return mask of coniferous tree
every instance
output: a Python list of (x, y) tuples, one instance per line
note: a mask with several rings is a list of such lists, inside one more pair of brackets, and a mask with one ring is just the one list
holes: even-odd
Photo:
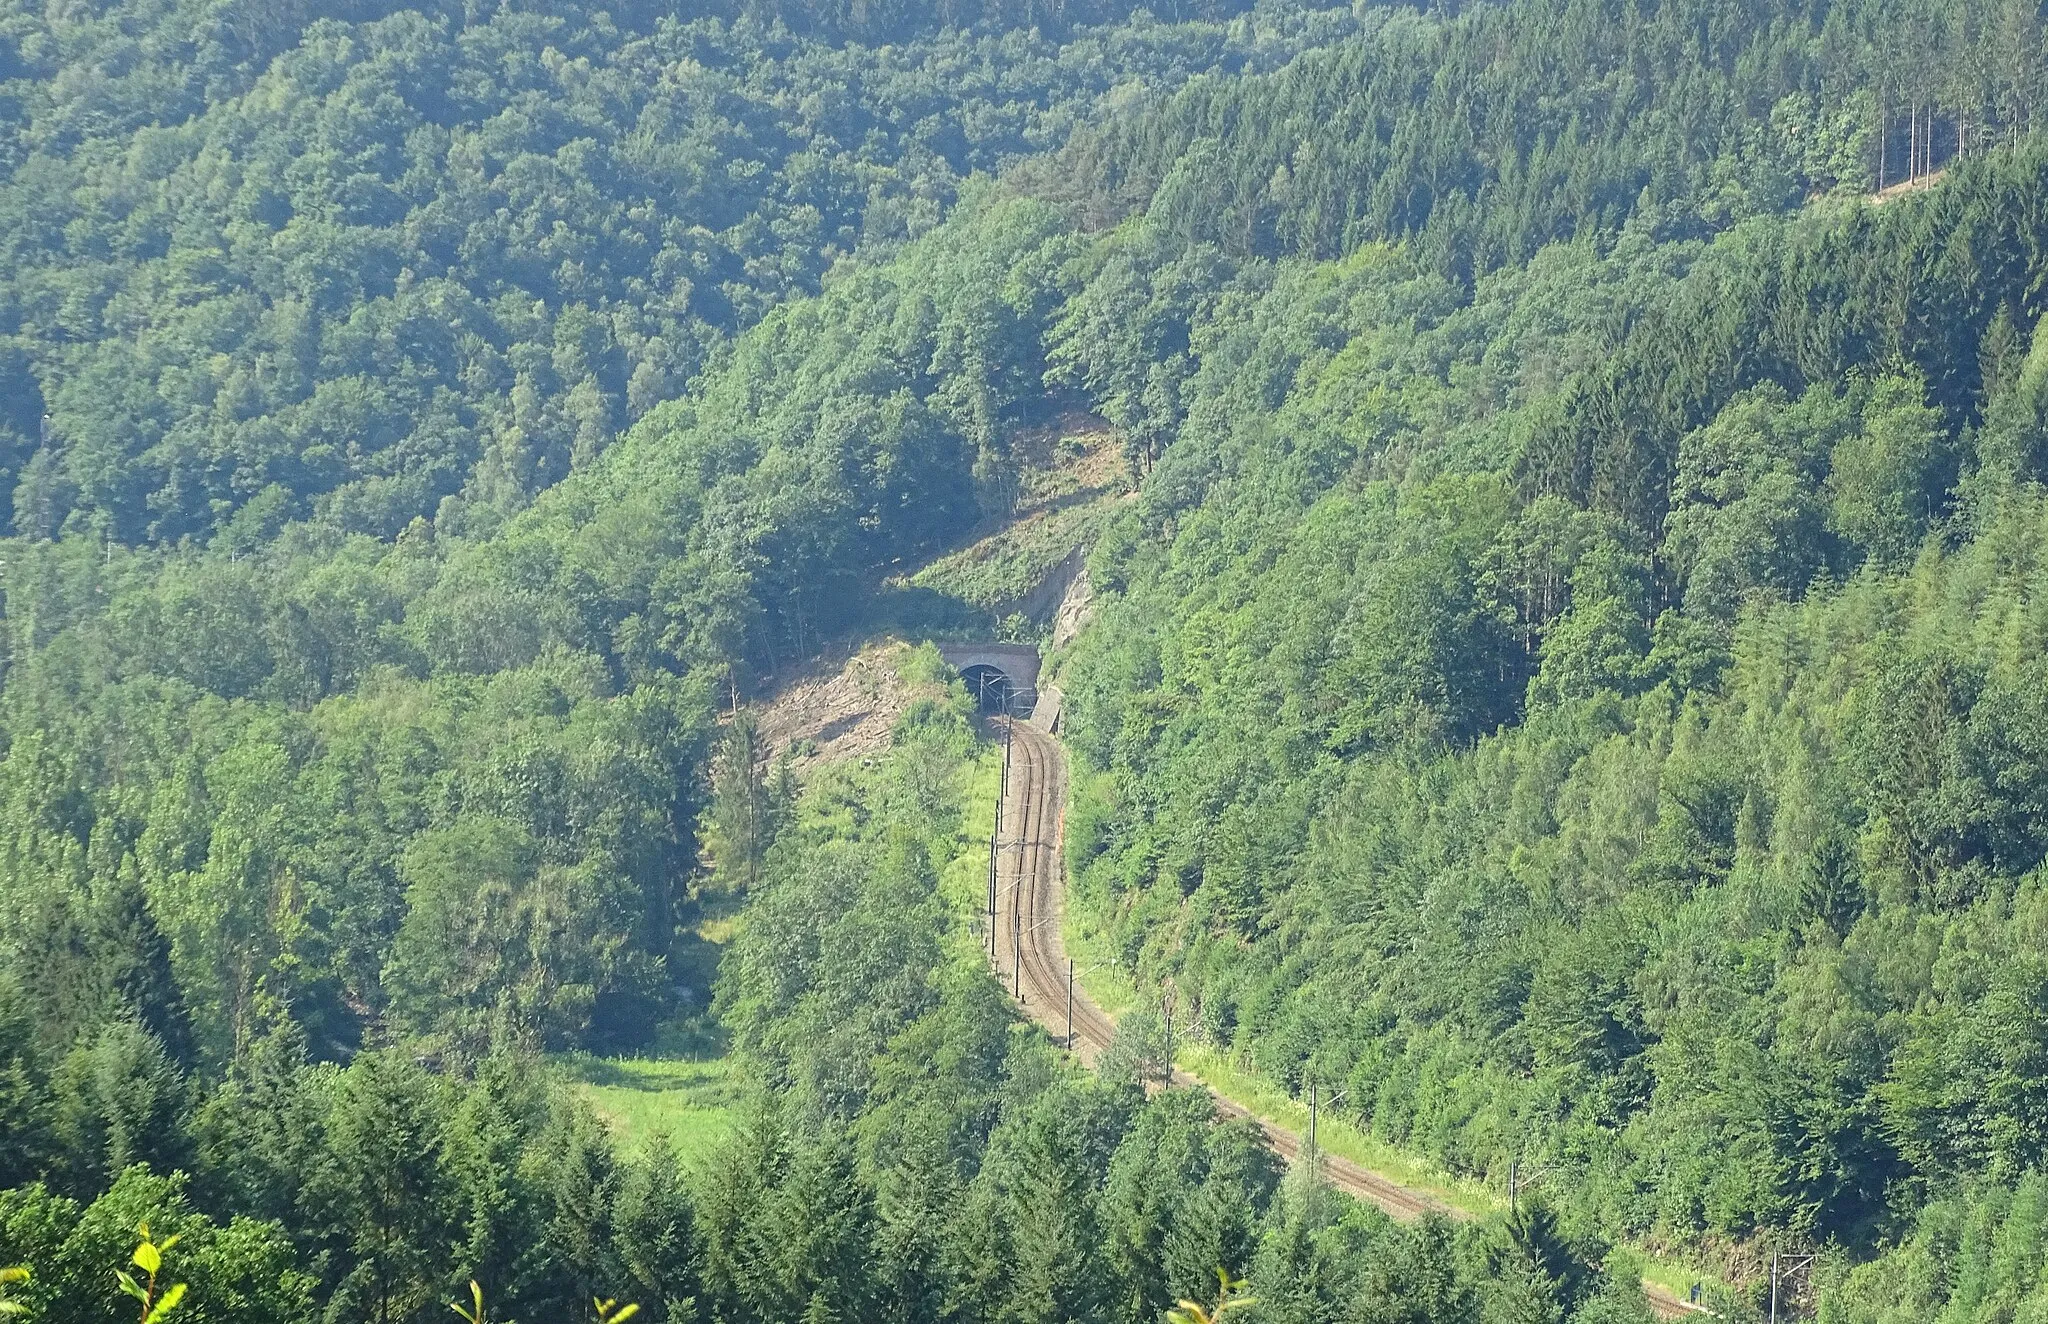
[(600, 1122), (584, 1108), (573, 1108), (555, 1125), (548, 1160), (549, 1209), (542, 1234), (566, 1286), (559, 1309), (565, 1312), (579, 1310), (586, 1302), (615, 1292), (626, 1273), (614, 1250), (618, 1177), (612, 1148)]
[(786, 1305), (775, 1280), (777, 1249), (764, 1232), (767, 1210), (790, 1165), (789, 1143), (780, 1118), (765, 1099), (757, 1104), (733, 1142), (719, 1152), (699, 1213), (704, 1253), (702, 1271), (704, 1317), (718, 1324), (749, 1324), (777, 1317), (774, 1312)]
[(0, 972), (0, 1189), (26, 1184), (45, 1172), (54, 1158), (50, 1129), (52, 1104), (46, 1072), (41, 1061), (30, 1006), (11, 976)]
[(73, 1188), (90, 1194), (103, 1190), (131, 1165), (144, 1164), (166, 1173), (188, 1163), (187, 1111), (189, 1106), (189, 1083), (159, 1041), (136, 1020), (122, 1019), (106, 1022), (91, 1039), (73, 1048), (55, 1073), (55, 1128)]
[(1496, 1271), (1496, 1306), (1501, 1318), (1530, 1322), (1568, 1319), (1598, 1288), (1598, 1277), (1579, 1248), (1571, 1243), (1561, 1230), (1556, 1213), (1540, 1198), (1523, 1198), (1509, 1216), (1503, 1228), (1503, 1242), (1492, 1262)]
[(443, 1087), (423, 1070), (396, 1053), (364, 1054), (334, 1093), (325, 1125), (327, 1140), (307, 1196), (320, 1226), (328, 1227), (348, 1253), (349, 1267), (332, 1286), (332, 1306), (378, 1324), (393, 1324), (412, 1317), (454, 1286), (448, 1251), (454, 1240), (452, 1224), (458, 1216), (441, 1160), (446, 1120)]
[(772, 781), (768, 774), (755, 718), (744, 710), (729, 719), (714, 756), (708, 842), (714, 861), (713, 877), (721, 888), (743, 895), (760, 883), (763, 865), (787, 808), (788, 780), (787, 766), (779, 766)]
[(1042, 1105), (1019, 1137), (1016, 1184), (1008, 1200), (1014, 1266), (1005, 1315), (1024, 1324), (1059, 1324), (1102, 1317), (1111, 1302), (1111, 1277), (1104, 1253), (1095, 1195), (1095, 1181), (1078, 1137), (1063, 1123), (1062, 1108)]
[(695, 1319), (700, 1289), (696, 1273), (701, 1253), (689, 1188), (673, 1148), (666, 1135), (656, 1135), (637, 1159), (626, 1164), (613, 1211), (619, 1260), (632, 1286), (632, 1295), (652, 1318), (686, 1324)]
[(143, 1026), (182, 1069), (195, 1066), (193, 1039), (181, 989), (172, 969), (170, 944), (160, 930), (131, 863), (118, 875), (109, 895), (97, 901), (94, 940), (117, 1006)]
[(39, 1037), (60, 1052), (111, 1014), (105, 968), (92, 943), (88, 910), (71, 891), (59, 885), (36, 888), (24, 901), (22, 922), (11, 943), (21, 991), (30, 999)]

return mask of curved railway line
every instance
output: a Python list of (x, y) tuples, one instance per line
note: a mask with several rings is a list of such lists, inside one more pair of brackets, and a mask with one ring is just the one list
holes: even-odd
[[(1091, 1068), (1115, 1035), (1115, 1020), (1073, 983), (1061, 931), (1065, 882), (1060, 860), (1067, 787), (1064, 755), (1054, 735), (1025, 721), (999, 719), (997, 729), (1009, 744), (1005, 790), (1001, 798), (992, 874), (995, 903), (990, 956), (999, 976), (1031, 1016)], [(1330, 1184), (1407, 1222), (1434, 1212), (1455, 1219), (1470, 1215), (1341, 1157), (1324, 1152), (1317, 1157)], [(1272, 1151), (1291, 1165), (1303, 1160), (1306, 1148), (1301, 1135), (1256, 1116), (1211, 1089), (1220, 1116), (1251, 1119)], [(1663, 1319), (1685, 1318), (1697, 1309), (1645, 1283), (1649, 1305)], [(1174, 1085), (1209, 1087), (1197, 1078), (1176, 1069), (1171, 1074)]]

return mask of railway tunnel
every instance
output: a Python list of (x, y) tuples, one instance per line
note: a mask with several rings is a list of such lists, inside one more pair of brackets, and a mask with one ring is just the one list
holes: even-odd
[(984, 713), (1007, 713), (1027, 718), (1032, 715), (1038, 700), (1037, 682), (1040, 660), (1038, 650), (1030, 645), (987, 642), (938, 644), (941, 657), (959, 673)]

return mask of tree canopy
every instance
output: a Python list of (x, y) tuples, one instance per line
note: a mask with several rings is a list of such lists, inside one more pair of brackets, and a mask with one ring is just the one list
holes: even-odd
[[(194, 1314), (424, 1320), (476, 1278), (501, 1317), (552, 1318), (612, 1296), (663, 1320), (1145, 1321), (1237, 1274), (1272, 1321), (1634, 1319), (1628, 1243), (1714, 1268), (1741, 1318), (1770, 1249), (1821, 1255), (1799, 1304), (1837, 1319), (2022, 1319), (2041, 1309), (2048, 746), (2041, 583), (2048, 518), (2048, 148), (2034, 120), (2048, 63), (2032, 1), (1654, 0), (1432, 5), (1000, 3), (0, 3), (0, 654), (0, 1263), (33, 1267), (10, 1291), (51, 1317), (100, 1313), (95, 1284), (143, 1218), (179, 1242)], [(743, 710), (826, 654), (881, 633), (1029, 636), (1038, 626), (915, 572), (1011, 525), (1063, 419), (1113, 431), (1125, 464), (1082, 521), (1093, 623), (1052, 652), (1073, 768), (1071, 921), (1141, 1004), (1104, 1077), (1070, 1071), (997, 994), (967, 932), (993, 772), (962, 695), (925, 653), (887, 748), (796, 788)], [(1544, 1199), (1480, 1226), (1400, 1228), (1289, 1178), (1197, 1095), (1140, 1091), (1146, 1003), (1172, 988), (1189, 1041), (1481, 1189), (1540, 1169)], [(670, 1144), (626, 1145), (545, 1063), (675, 1045), (729, 1044), (745, 1121), (699, 1171)]]

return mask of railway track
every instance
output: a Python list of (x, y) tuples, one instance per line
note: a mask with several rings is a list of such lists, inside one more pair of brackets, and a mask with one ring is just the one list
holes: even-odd
[[(1077, 986), (1061, 933), (1065, 881), (1060, 861), (1067, 787), (1064, 755), (1055, 737), (1027, 722), (1002, 719), (996, 729), (1010, 744), (1007, 782), (1000, 813), (993, 882), (996, 898), (990, 957), (1000, 978), (1035, 1021), (1090, 1068), (1115, 1036), (1115, 1021)], [(1462, 1219), (1467, 1213), (1327, 1151), (1317, 1157), (1327, 1181), (1355, 1198), (1371, 1202), (1398, 1220), (1411, 1221), (1431, 1213)], [(1301, 1135), (1255, 1115), (1210, 1089), (1221, 1117), (1252, 1120), (1269, 1148), (1290, 1165), (1305, 1160), (1307, 1147)], [(1694, 1314), (1697, 1309), (1646, 1283), (1645, 1294), (1655, 1314), (1674, 1320)], [(1170, 1074), (1174, 1085), (1209, 1088), (1204, 1081), (1176, 1069)]]

